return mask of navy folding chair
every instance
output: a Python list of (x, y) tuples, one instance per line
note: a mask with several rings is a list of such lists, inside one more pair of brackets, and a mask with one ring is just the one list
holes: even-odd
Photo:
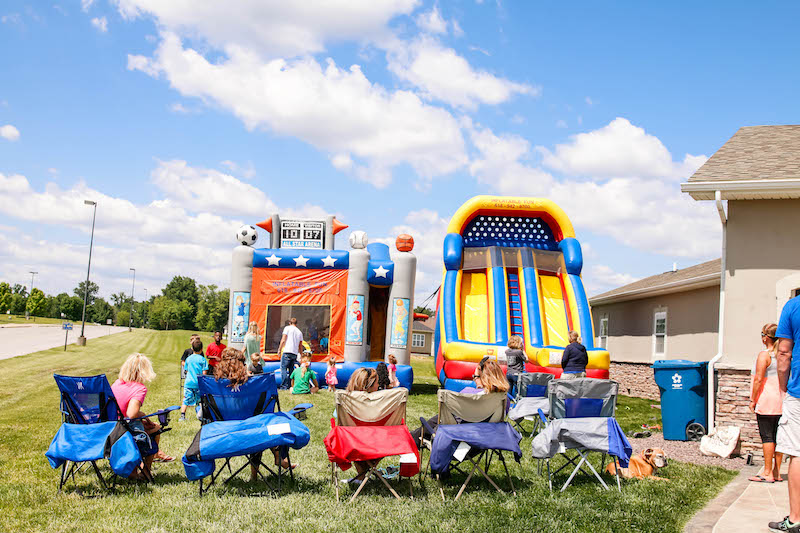
[[(203, 425), (224, 421), (245, 420), (254, 416), (281, 412), (275, 376), (271, 373), (252, 376), (235, 390), (231, 387), (228, 379), (216, 379), (210, 376), (198, 376), (198, 383), (201, 401)], [(249, 465), (260, 466), (277, 478), (277, 489), (280, 493), (283, 473), (282, 460), (286, 458), (290, 465), (289, 471), (292, 482), (294, 480), (288, 446), (281, 446), (277, 468), (277, 473), (260, 459), (261, 452), (246, 454), (247, 462), (234, 472), (229, 464), (232, 457), (227, 457), (217, 471), (211, 474), (211, 480), (203, 488), (203, 478), (199, 479), (200, 496), (219, 478), (226, 466), (230, 475), (222, 484), (228, 483)], [(296, 416), (312, 406), (311, 404), (300, 404), (287, 414)], [(259, 475), (268, 487), (272, 487), (265, 475), (259, 471)]]
[[(152, 481), (152, 473), (140, 459), (158, 453), (158, 446), (150, 435), (132, 431), (131, 422), (157, 416), (162, 427), (159, 433), (168, 432), (168, 413), (179, 406), (175, 406), (135, 419), (127, 418), (121, 411), (105, 374), (83, 377), (68, 376), (53, 374), (60, 393), (60, 408), (63, 423), (73, 425), (92, 425), (113, 422), (117, 423), (122, 429), (111, 432), (111, 437), (97, 434), (98, 438), (118, 439), (120, 431), (129, 433), (133, 436), (140, 454), (139, 463), (136, 467), (148, 481)], [(108, 479), (104, 479), (95, 460), (73, 461), (63, 460), (59, 492), (70, 477), (75, 481), (75, 475), (87, 462), (91, 464), (102, 487), (107, 490)], [(86, 447), (98, 444), (76, 439), (75, 447)], [(110, 481), (114, 484), (117, 476), (113, 476)], [(64, 434), (76, 435), (73, 431)]]

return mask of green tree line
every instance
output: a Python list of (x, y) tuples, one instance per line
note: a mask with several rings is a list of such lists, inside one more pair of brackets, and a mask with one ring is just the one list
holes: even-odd
[[(175, 276), (162, 290), (160, 295), (151, 296), (147, 301), (133, 301), (133, 319), (131, 320), (131, 296), (123, 293), (115, 293), (110, 296), (110, 302), (98, 296), (99, 286), (89, 280), (86, 310), (86, 322), (106, 324), (109, 319), (116, 325), (127, 326), (130, 322), (135, 327), (145, 327), (164, 330), (171, 329), (195, 329), (203, 331), (222, 329), (228, 322), (229, 289), (219, 289), (216, 285), (199, 285), (191, 277)], [(82, 281), (73, 291), (72, 295), (65, 292), (55, 295), (47, 295), (35, 287), (29, 295), (25, 286), (0, 281), (0, 313), (81, 321), (84, 296), (88, 282)]]

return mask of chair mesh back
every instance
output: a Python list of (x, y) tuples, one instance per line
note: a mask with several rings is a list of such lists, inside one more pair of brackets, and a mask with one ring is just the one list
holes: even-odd
[(438, 424), (451, 424), (485, 422), (502, 422), (505, 417), (507, 401), (507, 394), (503, 393), (469, 394), (442, 389), (438, 390), (439, 413)]
[(205, 419), (213, 421), (226, 420), (243, 420), (262, 413), (273, 413), (279, 409), (277, 387), (274, 375), (270, 374), (260, 374), (251, 377), (236, 390), (230, 387), (230, 381), (226, 379), (217, 380), (210, 376), (198, 376), (198, 385)]
[(533, 373), (523, 373), (518, 375), (517, 390), (517, 398), (528, 397), (547, 397), (547, 389), (548, 385), (554, 378), (553, 374), (539, 372)]
[(58, 375), (54, 374), (54, 378), (61, 394), (61, 409), (69, 423), (84, 424), (90, 424), (108, 421), (115, 421), (119, 419), (119, 410), (108, 380), (104, 374), (94, 376), (78, 377)]
[(550, 417), (557, 418), (604, 417), (613, 417), (615, 413), (616, 402), (618, 393), (618, 383), (614, 381), (591, 378), (580, 378), (569, 380), (552, 380), (547, 388), (550, 402)]
[(373, 392), (354, 391), (350, 392), (338, 390), (335, 393), (335, 398), (338, 426), (363, 426), (372, 425), (377, 426), (402, 425), (405, 419), (408, 390), (404, 388), (394, 388)]

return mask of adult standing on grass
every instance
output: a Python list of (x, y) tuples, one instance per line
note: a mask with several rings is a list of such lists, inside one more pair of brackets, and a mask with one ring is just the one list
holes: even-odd
[(209, 367), (206, 373), (213, 376), (214, 369), (220, 360), (222, 352), (227, 348), (221, 341), (222, 335), (221, 331), (215, 331), (213, 337), (214, 341), (207, 347), (206, 355)]
[(781, 391), (787, 393), (783, 401), (782, 414), (778, 425), (776, 451), (789, 457), (788, 486), (790, 514), (781, 521), (768, 523), (769, 527), (772, 531), (783, 532), (800, 533), (800, 458), (800, 396), (800, 298), (794, 297), (783, 308), (776, 333), (778, 340), (777, 358), (778, 376)]
[(783, 481), (780, 475), (782, 454), (775, 452), (775, 446), (776, 436), (784, 395), (780, 390), (777, 372), (777, 347), (776, 336), (777, 324), (766, 324), (761, 331), (761, 340), (766, 349), (759, 353), (752, 374), (752, 380), (750, 408), (756, 415), (764, 456), (764, 467), (760, 473), (749, 478), (750, 481), (771, 483), (777, 481)]
[(297, 326), (297, 319), (293, 317), (288, 325), (284, 328), (278, 351), (281, 356), (280, 364), (281, 372), (281, 389), (286, 390), (290, 389), (290, 376), (294, 368), (297, 363), (300, 346), (303, 340), (303, 334)]

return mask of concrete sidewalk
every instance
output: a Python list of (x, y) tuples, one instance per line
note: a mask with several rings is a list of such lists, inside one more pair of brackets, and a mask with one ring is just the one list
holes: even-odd
[(786, 481), (774, 484), (751, 482), (747, 478), (759, 473), (761, 466), (744, 468), (735, 479), (712, 501), (692, 518), (684, 530), (685, 533), (698, 533), (702, 532), (723, 533), (768, 532), (767, 522), (783, 519), (789, 512), (788, 490)]

